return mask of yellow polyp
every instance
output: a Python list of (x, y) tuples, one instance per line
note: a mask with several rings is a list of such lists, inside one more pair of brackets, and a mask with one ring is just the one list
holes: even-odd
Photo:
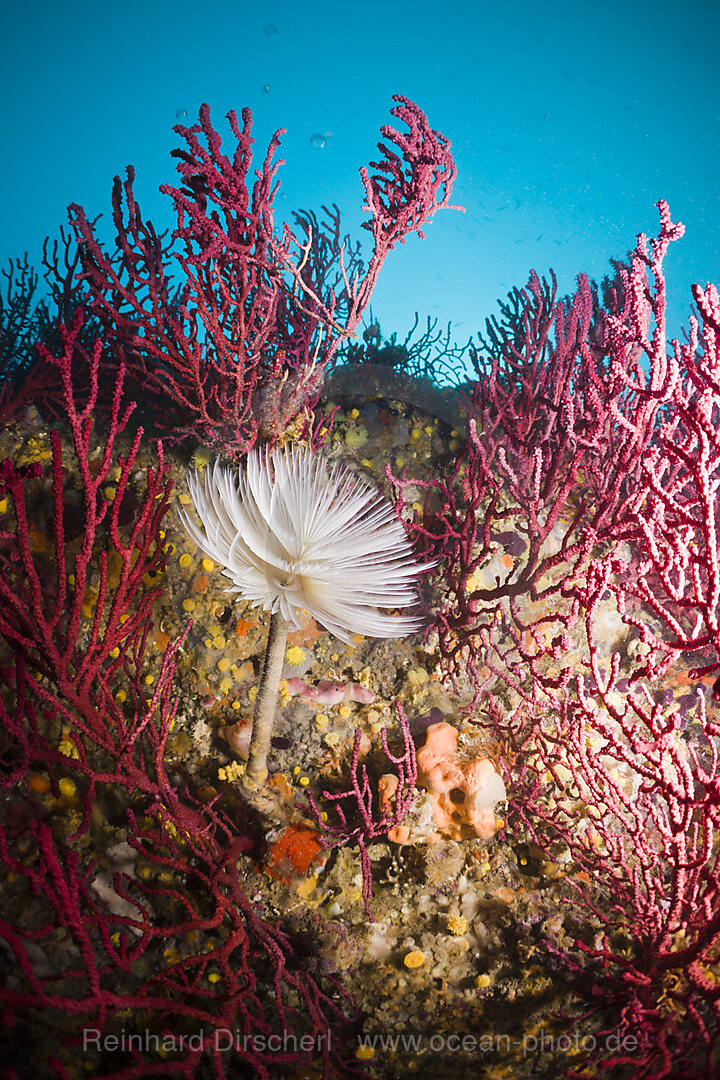
[(191, 503), (191, 498), (189, 494), (183, 492), (178, 495), (178, 501), (183, 505), (187, 505)]
[(355, 1057), (359, 1060), (369, 1060), (373, 1058), (375, 1054), (374, 1048), (370, 1046), (359, 1046), (355, 1052)]
[(103, 489), (103, 494), (107, 500), (111, 502), (115, 500), (116, 494), (116, 490), (113, 486), (108, 486)]
[(239, 780), (244, 775), (246, 767), (245, 763), (235, 760), (226, 766), (218, 769), (218, 778), (223, 781), (232, 782)]
[(448, 921), (447, 928), (450, 933), (456, 936), (462, 936), (467, 933), (468, 927), (467, 919), (461, 915), (451, 916)]
[(7, 512), (9, 504), (7, 498), (2, 498), (4, 499), (0, 499), (0, 514), (4, 514)]
[(186, 598), (188, 599), (183, 600), (182, 605), (183, 609), (187, 612), (193, 611), (195, 607), (195, 603), (192, 599)]
[(492, 985), (493, 980), (491, 976), (487, 974), (482, 974), (477, 976), (475, 980), (475, 987), (479, 989), (486, 989)]
[(233, 680), (229, 677), (224, 677), (220, 682), (219, 686), (220, 692), (224, 694), (228, 692), (231, 688), (233, 684)]
[(425, 954), (420, 950), (413, 950), (405, 956), (403, 963), (405, 967), (411, 970), (421, 967), (425, 962)]
[(201, 563), (202, 569), (207, 572), (211, 572), (215, 569), (215, 565), (212, 559), (208, 558), (202, 558)]
[(188, 553), (183, 553), (180, 557), (178, 561), (180, 567), (184, 569), (190, 566), (193, 561), (192, 556)]
[(115, 695), (116, 700), (120, 703), (124, 702), (126, 700), (127, 696), (126, 692), (121, 689)]
[(364, 426), (360, 425), (355, 429), (349, 429), (345, 435), (345, 443), (352, 449), (359, 449), (364, 446), (367, 441), (368, 433)]
[(230, 666), (231, 662), (227, 657), (222, 657), (218, 662), (217, 666), (219, 671), (223, 672), (227, 671)]
[(225, 648), (226, 644), (226, 640), (224, 634), (216, 634), (213, 638), (213, 646), (217, 649), (221, 649)]
[(211, 457), (210, 451), (205, 448), (201, 447), (194, 452), (191, 458), (191, 463), (198, 471), (202, 471), (210, 463)]
[(299, 784), (305, 787), (309, 785), (310, 781), (308, 777), (304, 776), (302, 776), (299, 780)]
[(72, 799), (77, 793), (77, 787), (74, 781), (67, 777), (62, 777), (58, 783), (59, 789), (62, 796), (67, 799)]
[(75, 744), (67, 739), (62, 739), (58, 744), (58, 751), (67, 757), (75, 759), (79, 759), (79, 753)]
[(329, 719), (327, 715), (323, 714), (317, 714), (314, 718), (315, 724), (319, 731), (324, 731), (328, 728), (329, 724)]
[(285, 653), (285, 662), (292, 666), (299, 666), (305, 659), (305, 650), (301, 647), (296, 645), (288, 648)]
[(341, 705), (338, 709), (338, 713), (341, 718), (348, 718), (352, 713), (352, 708), (348, 705)]
[(207, 976), (208, 982), (214, 984), (219, 982), (222, 980), (222, 976), (216, 972), (212, 972)]
[(153, 684), (155, 680), (154, 676), (150, 674), (149, 674), (144, 677), (144, 683), (149, 686)]

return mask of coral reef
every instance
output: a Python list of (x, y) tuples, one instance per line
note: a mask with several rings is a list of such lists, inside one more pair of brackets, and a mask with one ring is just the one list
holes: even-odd
[[(553, 288), (534, 276), (489, 330), (484, 352), (476, 357), (478, 375), (466, 449), (443, 480), (399, 477), (398, 489), (425, 493), (413, 523), (429, 551), (443, 551), (445, 603), (437, 621), (443, 671), (457, 687), (471, 688), (473, 708), (504, 749), (500, 766), (512, 792), (508, 824), (544, 852), (562, 842), (577, 869), (575, 902), (596, 929), (595, 938), (558, 951), (594, 999), (618, 1009), (620, 1035), (636, 1042), (632, 1065), (635, 1076), (711, 1076), (716, 1069), (720, 871), (717, 806), (718, 756), (716, 702), (702, 691), (718, 671), (717, 471), (720, 466), (718, 375), (720, 304), (715, 286), (693, 288), (697, 308), (685, 343), (666, 343), (663, 257), (683, 232), (661, 201), (659, 237), (649, 242), (642, 234), (630, 259), (605, 286), (604, 305), (582, 277), (574, 298), (556, 302)], [(617, 1068), (627, 1059), (607, 1050), (602, 1067)]]
[(234, 111), (227, 115), (236, 146), (228, 158), (204, 104), (196, 126), (174, 128), (188, 148), (175, 150), (182, 186), (163, 185), (177, 213), (177, 227), (169, 244), (143, 218), (133, 190), (134, 170), (129, 166), (126, 181), (115, 178), (113, 208), (118, 255), (106, 254), (81, 206), (70, 207), (70, 220), (79, 245), (87, 303), (102, 329), (113, 361), (126, 364), (131, 385), (141, 387), (158, 429), (178, 437), (192, 436), (228, 455), (240, 456), (259, 441), (273, 441), (294, 423), (307, 433), (311, 409), (320, 396), (323, 374), (339, 345), (356, 330), (389, 251), (413, 232), (419, 233), (439, 208), (448, 206), (455, 173), (449, 140), (430, 127), (420, 108), (399, 95), (391, 114), (409, 127), (405, 134), (388, 125), (382, 127), (381, 160), (360, 171), (374, 249), (365, 267), (357, 244), (342, 236), (338, 208), (326, 209), (320, 223), (313, 214), (295, 214), (296, 233), (286, 225), (279, 237), (274, 232), (273, 205), (278, 190), (276, 153), (284, 130), (276, 132), (250, 189), (252, 115), (243, 109), (241, 126)]
[[(683, 231), (661, 201), (659, 237), (644, 238), (599, 290), (582, 276), (572, 297), (557, 299), (554, 278), (513, 290), (469, 351), (475, 374), (451, 393), (426, 386), (433, 329), (416, 352), (368, 326), (363, 347), (349, 345), (387, 253), (449, 203), (455, 173), (449, 143), (411, 102), (399, 97), (393, 112), (409, 131), (384, 127), (380, 161), (361, 173), (374, 249), (366, 268), (332, 212), (299, 214), (278, 237), (272, 227), (279, 132), (250, 185), (251, 115), (229, 116), (236, 148), (226, 157), (206, 107), (181, 137), (174, 238), (158, 237), (135, 203), (132, 172), (113, 189), (118, 252), (108, 256), (82, 210), (71, 209), (72, 234), (44, 252), (52, 304), (33, 310), (37, 280), (25, 262), (12, 265), (0, 306), (0, 792), (1, 980), (7, 1074), (61, 1077), (359, 1076), (558, 1077), (715, 1078), (720, 1026), (720, 807), (718, 475), (720, 471), (720, 300), (715, 286), (694, 286), (695, 311), (684, 341), (666, 341), (664, 256)], [(237, 463), (260, 441), (320, 448), (367, 482), (394, 484), (397, 517), (436, 569), (422, 587), (434, 620), (422, 635), (398, 641), (335, 637), (302, 611), (276, 658), (279, 682), (266, 788), (274, 801), (272, 826), (255, 815), (240, 781), (263, 662), (263, 626), (249, 600), (229, 601), (215, 572), (218, 555), (176, 527), (191, 503), (186, 466), (207, 470), (217, 449)], [(345, 376), (322, 380), (341, 355), (359, 373), (352, 401)], [(136, 423), (139, 411), (168, 440), (153, 446)]]

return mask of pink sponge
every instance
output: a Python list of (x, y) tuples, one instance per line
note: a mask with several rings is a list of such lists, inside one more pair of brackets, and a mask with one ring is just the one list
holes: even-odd
[(490, 759), (483, 757), (467, 761), (462, 761), (457, 752), (458, 730), (445, 721), (431, 725), (427, 728), (425, 745), (417, 752), (418, 785), (425, 787), (432, 795), (434, 816), (438, 834), (457, 840), (472, 838), (490, 839), (496, 832), (495, 805), (506, 798), (505, 784)]

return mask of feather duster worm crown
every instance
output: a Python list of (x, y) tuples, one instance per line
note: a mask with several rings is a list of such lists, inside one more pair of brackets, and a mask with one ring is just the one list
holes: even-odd
[(318, 623), (350, 645), (353, 634), (383, 638), (400, 638), (420, 629), (423, 619), (412, 616), (392, 616), (376, 609), (414, 606), (419, 600), (415, 583), (418, 575), (435, 564), (416, 562), (410, 542), (388, 499), (376, 488), (338, 463), (329, 465), (322, 456), (295, 445), (289, 450), (252, 450), (240, 468), (226, 467), (216, 461), (212, 469), (188, 475), (189, 490), (202, 527), (180, 509), (185, 528), (201, 550), (224, 567), (222, 572), (233, 583), (231, 589), (255, 606), (280, 614), (297, 628), (297, 614), (305, 608)]

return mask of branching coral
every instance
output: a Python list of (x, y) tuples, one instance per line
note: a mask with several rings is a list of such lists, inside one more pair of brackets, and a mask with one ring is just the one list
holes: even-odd
[[(580, 938), (564, 957), (600, 1001), (620, 1008), (621, 1028), (637, 1039), (634, 1076), (715, 1076), (720, 994), (720, 840), (717, 797), (720, 768), (715, 700), (706, 701), (699, 680), (712, 682), (720, 665), (718, 528), (720, 304), (714, 286), (693, 289), (697, 308), (685, 344), (666, 342), (664, 256), (683, 231), (660, 202), (660, 235), (653, 241), (641, 235), (626, 267), (618, 264), (601, 308), (588, 282), (581, 279), (574, 298), (562, 302), (535, 276), (504, 310), (504, 322), (491, 324), (478, 372), (467, 447), (450, 477), (423, 482), (426, 506), (414, 524), (429, 551), (442, 551), (447, 601), (437, 620), (443, 667), (458, 687), (471, 683), (475, 709), (505, 747), (504, 766), (511, 801), (509, 821), (547, 851), (564, 844), (580, 875), (572, 878), (578, 905), (599, 928), (593, 945)], [(607, 1053), (604, 1068), (620, 1065), (622, 1059)]]
[(389, 251), (413, 232), (419, 233), (438, 208), (448, 207), (455, 173), (449, 140), (431, 128), (420, 108), (399, 96), (391, 113), (409, 126), (405, 135), (386, 125), (382, 133), (403, 155), (381, 144), (382, 161), (361, 172), (374, 248), (366, 269), (357, 248), (341, 235), (338, 211), (325, 209), (321, 220), (310, 213), (295, 215), (298, 236), (287, 225), (279, 238), (274, 232), (273, 205), (278, 189), (276, 153), (283, 130), (276, 132), (251, 187), (252, 115), (243, 109), (241, 125), (234, 111), (227, 115), (236, 145), (231, 157), (223, 153), (221, 139), (211, 123), (209, 106), (203, 105), (196, 126), (174, 128), (188, 148), (175, 150), (182, 187), (163, 186), (177, 213), (177, 227), (170, 244), (144, 220), (133, 191), (134, 170), (129, 167), (127, 181), (115, 180), (113, 206), (118, 256), (105, 252), (81, 206), (70, 207), (71, 221), (81, 249), (84, 284), (90, 294), (92, 311), (106, 332), (106, 344), (116, 363), (125, 362), (130, 380), (155, 407), (155, 421), (161, 429), (181, 438), (189, 434), (237, 457), (260, 441), (273, 441), (319, 398), (324, 370), (338, 347), (357, 328)]
[[(122, 371), (114, 388), (109, 430), (98, 434), (93, 423), (100, 348), (93, 348), (88, 367), (73, 351), (80, 319), (71, 328), (60, 327), (61, 355), (43, 354), (60, 376), (69, 426), (69, 445), (52, 431), (51, 475), (44, 481), (40, 463), (19, 467), (7, 458), (1, 466), (0, 611), (0, 765), (6, 805), (0, 836), (0, 872), (4, 893), (0, 932), (14, 972), (0, 989), (6, 1037), (40, 1012), (48, 1029), (60, 1025), (64, 1047), (51, 1060), (36, 1058), (41, 1049), (23, 1044), (22, 1059), (36, 1075), (76, 1076), (78, 1045), (85, 1043), (84, 1064), (95, 1062), (104, 1075), (143, 1077), (163, 1072), (191, 1080), (201, 1067), (219, 1078), (239, 1069), (268, 1078), (270, 1066), (321, 1060), (324, 1077), (336, 1074), (332, 1035), (344, 1029), (348, 1003), (332, 980), (316, 979), (281, 926), (264, 918), (242, 889), (236, 863), (253, 845), (240, 824), (198, 798), (182, 768), (166, 761), (166, 740), (178, 717), (173, 681), (185, 635), (170, 643), (159, 663), (150, 645), (155, 580), (164, 568), (168, 545), (163, 529), (170, 487), (162, 457), (144, 470), (138, 468), (142, 432), (127, 432), (133, 408), (122, 404)], [(135, 1034), (115, 1066), (93, 1052), (124, 1032)], [(289, 1035), (288, 1050), (269, 1054), (265, 1038), (279, 1030)], [(118, 842), (127, 854), (123, 870), (92, 851), (117, 850)], [(91, 391), (81, 407), (75, 402), (73, 372)], [(80, 523), (67, 496), (75, 484), (83, 497)], [(154, 1050), (176, 1050), (170, 1067)], [(118, 452), (121, 437), (130, 438), (125, 456)]]

